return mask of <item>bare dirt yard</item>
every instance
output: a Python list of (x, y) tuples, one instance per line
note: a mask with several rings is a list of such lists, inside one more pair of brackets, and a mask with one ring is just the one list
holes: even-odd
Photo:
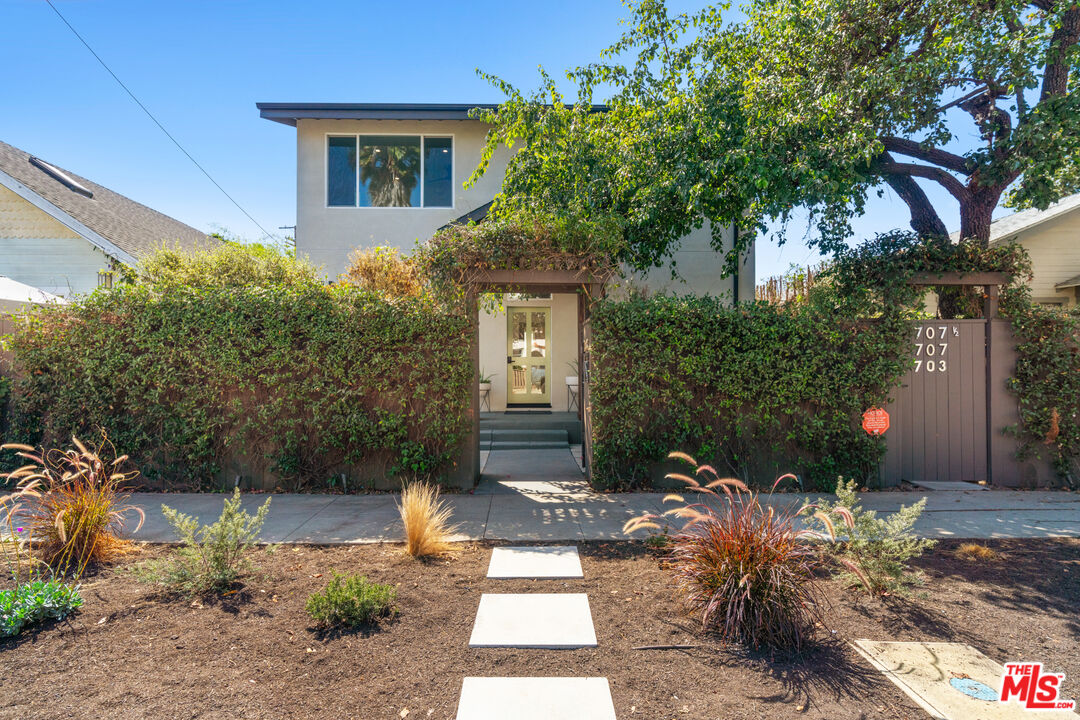
[[(701, 636), (670, 590), (656, 552), (638, 543), (582, 543), (583, 581), (501, 581), (484, 579), (492, 543), (467, 544), (451, 559), (421, 562), (405, 556), (400, 545), (333, 546), (283, 546), (254, 556), (261, 570), (241, 590), (223, 598), (194, 600), (167, 597), (157, 588), (132, 579), (130, 565), (168, 550), (152, 546), (83, 580), (84, 607), (75, 616), (0, 642), (0, 717), (15, 720), (77, 718), (388, 718), (454, 718), (463, 676), (603, 676), (609, 679), (618, 718), (922, 718), (926, 714), (860, 659), (847, 643), (856, 638), (959, 641), (973, 645), (997, 661), (1041, 660), (1049, 670), (1067, 673), (1064, 696), (1080, 698), (1080, 540), (986, 542), (1003, 555), (999, 561), (969, 561), (955, 556), (956, 543), (944, 543), (917, 563), (927, 582), (906, 597), (872, 599), (827, 581), (828, 624), (817, 647), (798, 659), (777, 659), (748, 655)], [(468, 638), (482, 592), (587, 592), (600, 647), (559, 651), (467, 648)], [(308, 594), (324, 586), (332, 568), (399, 585), (398, 618), (361, 632), (323, 634), (313, 628), (304, 608)], [(633, 650), (634, 645), (694, 644), (687, 650)]]

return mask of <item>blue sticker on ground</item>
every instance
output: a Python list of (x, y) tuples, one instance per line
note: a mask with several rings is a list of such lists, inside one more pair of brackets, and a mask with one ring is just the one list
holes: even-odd
[(993, 702), (997, 701), (999, 696), (997, 692), (982, 682), (969, 678), (952, 678), (949, 683), (953, 688), (967, 695), (976, 699)]

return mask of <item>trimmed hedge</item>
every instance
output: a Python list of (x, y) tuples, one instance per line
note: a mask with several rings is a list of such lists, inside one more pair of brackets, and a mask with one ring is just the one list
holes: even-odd
[(258, 287), (124, 286), (107, 293), (96, 293), (72, 305), (38, 309), (11, 339), (18, 379), (12, 392), (12, 440), (52, 446), (103, 429), (121, 453), (129, 454), (153, 487), (220, 488), (220, 475), (238, 473), (236, 465), (277, 478), (279, 486), (293, 490), (326, 488), (336, 476), (358, 466), (380, 468), (367, 479), (400, 475), (436, 477), (454, 460), (467, 428), (471, 372), (469, 357), (470, 325), (466, 318), (418, 300), (388, 300), (355, 289), (298, 283)]
[(591, 390), (594, 436), (594, 486), (606, 490), (647, 486), (669, 451), (684, 450), (721, 473), (768, 486), (782, 473), (794, 472), (809, 480), (805, 488), (832, 489), (839, 474), (865, 480), (884, 454), (885, 441), (869, 436), (858, 427), (863, 410), (883, 403), (908, 366), (913, 325), (907, 312), (888, 312), (870, 321), (853, 321), (846, 309), (831, 310), (828, 303), (782, 306), (759, 303), (728, 307), (717, 297), (658, 297), (599, 302), (592, 317), (594, 361)]

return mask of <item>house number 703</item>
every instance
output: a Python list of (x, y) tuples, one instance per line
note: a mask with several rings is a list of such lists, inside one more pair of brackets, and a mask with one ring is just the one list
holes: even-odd
[(949, 337), (959, 337), (959, 329), (955, 326), (919, 326), (917, 335), (915, 367), (915, 372), (919, 372), (925, 369), (928, 372), (947, 372), (947, 361), (946, 356), (949, 344)]

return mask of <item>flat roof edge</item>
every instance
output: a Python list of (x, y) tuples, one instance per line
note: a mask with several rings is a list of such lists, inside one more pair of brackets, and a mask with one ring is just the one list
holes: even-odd
[(293, 126), (301, 119), (368, 119), (391, 120), (470, 120), (469, 112), (475, 108), (493, 109), (497, 104), (485, 104), (375, 103), (271, 103), (257, 102), (256, 106), (262, 118)]

